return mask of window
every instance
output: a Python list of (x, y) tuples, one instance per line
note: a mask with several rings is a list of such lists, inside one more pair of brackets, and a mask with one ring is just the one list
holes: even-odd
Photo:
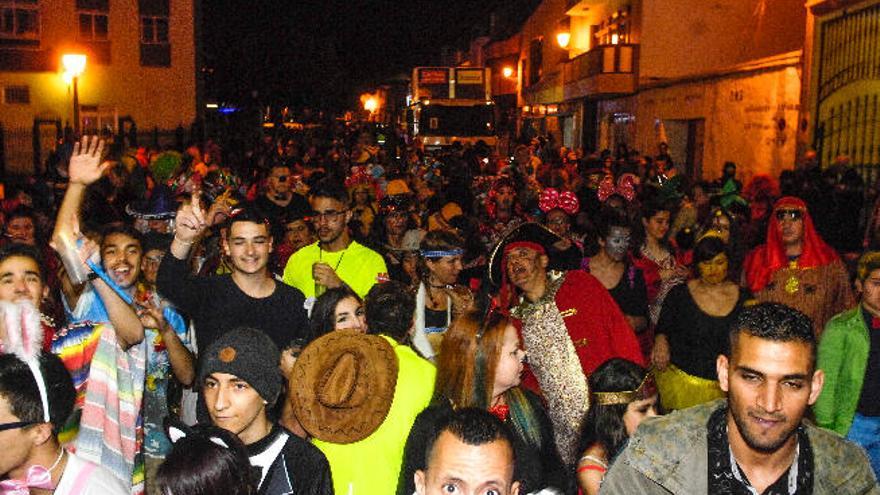
[(543, 63), (543, 40), (539, 38), (531, 41), (529, 48), (528, 71), (528, 76), (527, 81), (529, 86), (538, 83), (542, 75)]
[(22, 104), (26, 105), (30, 103), (29, 86), (8, 86), (4, 88), (3, 95), (3, 100), (5, 104)]
[(39, 8), (37, 0), (0, 0), (0, 37), (6, 38), (27, 39), (39, 39), (40, 31), (40, 27)]
[(168, 17), (143, 16), (141, 19), (141, 43), (148, 44), (166, 44), (169, 42), (168, 33)]
[(140, 30), (140, 61), (142, 66), (169, 67), (171, 63), (171, 55), (169, 29), (170, 6), (168, 0), (139, 0)]
[(88, 40), (101, 41), (107, 40), (108, 36), (108, 14), (93, 12), (78, 12), (79, 22), (79, 35), (80, 39)]

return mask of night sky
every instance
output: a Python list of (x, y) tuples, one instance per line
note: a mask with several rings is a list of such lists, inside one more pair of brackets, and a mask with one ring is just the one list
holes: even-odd
[(209, 99), (238, 103), (248, 100), (255, 90), (260, 103), (306, 105), (333, 110), (355, 103), (358, 92), (397, 74), (407, 73), (413, 66), (436, 64), (442, 46), (464, 44), (470, 39), (473, 27), (486, 25), (491, 7), (504, 4), (507, 0), (307, 0), (203, 0), (202, 40), (204, 65), (214, 71), (206, 74), (206, 94)]

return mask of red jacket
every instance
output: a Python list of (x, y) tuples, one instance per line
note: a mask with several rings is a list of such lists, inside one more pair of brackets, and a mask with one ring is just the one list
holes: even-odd
[[(634, 332), (610, 294), (595, 277), (583, 271), (576, 270), (566, 272), (565, 279), (555, 297), (556, 304), (566, 323), (567, 331), (573, 342), (584, 372), (587, 377), (600, 365), (611, 358), (620, 357), (644, 366), (644, 361), (639, 344)], [(540, 390), (536, 378), (527, 365), (522, 382), (524, 386), (536, 391)], [(514, 320), (518, 330), (522, 332), (521, 321)]]

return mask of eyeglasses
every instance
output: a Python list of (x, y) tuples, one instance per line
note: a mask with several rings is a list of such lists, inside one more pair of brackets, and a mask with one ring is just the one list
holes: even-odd
[(13, 429), (22, 428), (36, 424), (38, 423), (33, 422), (27, 422), (22, 421), (18, 422), (15, 422), (0, 424), (0, 432)]
[(803, 211), (799, 210), (777, 210), (775, 213), (776, 219), (781, 222), (787, 219), (792, 221), (801, 220), (803, 217)]
[(310, 218), (312, 222), (319, 222), (325, 220), (330, 222), (334, 222), (338, 220), (341, 215), (345, 214), (347, 210), (335, 211), (337, 210), (329, 210), (322, 212), (314, 212)]

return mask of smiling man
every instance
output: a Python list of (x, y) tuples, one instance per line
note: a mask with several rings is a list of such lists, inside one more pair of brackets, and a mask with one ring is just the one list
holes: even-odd
[(232, 273), (210, 277), (195, 277), (190, 274), (187, 262), (192, 246), (210, 225), (197, 194), (178, 211), (176, 232), (168, 254), (161, 260), (157, 280), (158, 291), (194, 320), (197, 340), (200, 347), (207, 347), (220, 335), (234, 327), (243, 325), (260, 330), (270, 337), (277, 346), (283, 347), (296, 338), (307, 338), (308, 324), (303, 295), (297, 290), (275, 280), (269, 272), (268, 265), (273, 242), (269, 224), (260, 211), (251, 206), (240, 209), (227, 221), (226, 235), (222, 240), (222, 248), (232, 268)]
[(268, 414), (282, 394), (282, 377), (278, 366), (280, 351), (262, 331), (241, 327), (232, 330), (218, 337), (201, 356), (199, 377), (206, 406), (213, 424), (234, 434), (245, 444), (252, 465), (259, 470), (259, 495), (332, 495), (333, 489), (329, 466), (323, 454), (308, 442), (292, 434), (272, 420)]
[(878, 494), (880, 490), (864, 452), (852, 443), (803, 421), (808, 408), (816, 401), (823, 387), (824, 372), (816, 368), (816, 342), (811, 321), (802, 313), (780, 304), (762, 303), (744, 310), (730, 329), (730, 356), (720, 355), (716, 361), (720, 387), (728, 393), (728, 398), (676, 412), (666, 417), (643, 423), (625, 450), (614, 464), (603, 482), (602, 491), (614, 494), (716, 493), (743, 494), (824, 494), (833, 493)]

